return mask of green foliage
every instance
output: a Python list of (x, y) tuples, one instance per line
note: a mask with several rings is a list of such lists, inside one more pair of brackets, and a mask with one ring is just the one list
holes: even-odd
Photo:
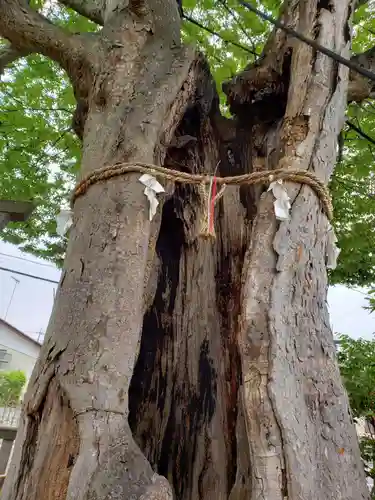
[[(363, 417), (375, 427), (375, 339), (371, 341), (361, 339), (355, 340), (343, 334), (340, 338), (340, 345), (338, 355), (338, 360), (342, 377), (347, 390), (352, 411), (355, 418)], [(360, 439), (360, 445), (362, 457), (364, 461), (367, 476), (375, 480), (375, 435), (370, 435)]]
[[(334, 224), (341, 251), (338, 268), (332, 275), (332, 282), (339, 282), (354, 285), (370, 285), (375, 282), (375, 234), (374, 230), (375, 224), (375, 185), (373, 179), (375, 172), (375, 145), (371, 143), (346, 126), (343, 131), (345, 142), (344, 159), (336, 167), (331, 185), (335, 211), (335, 219)], [(348, 119), (370, 137), (374, 137), (375, 143), (375, 106), (370, 102), (364, 102), (361, 106), (354, 104), (349, 106), (347, 112)]]
[[(370, 478), (375, 482), (375, 469), (374, 465), (375, 461), (375, 439), (372, 437), (364, 437), (360, 439), (360, 446), (361, 454), (364, 464), (366, 476)], [(375, 494), (373, 489), (372, 495), (372, 499), (375, 499)]]
[(375, 289), (372, 289), (368, 292), (369, 294), (367, 298), (369, 304), (367, 308), (368, 309), (372, 312), (375, 312)]
[(12, 406), (16, 404), (19, 400), (22, 390), (26, 383), (26, 377), (23, 371), (16, 371), (0, 372), (0, 406)]
[(367, 416), (375, 419), (375, 339), (370, 341), (362, 339), (355, 340), (345, 335), (340, 335), (340, 345), (338, 354), (338, 358), (341, 374), (348, 392), (352, 410), (355, 417)]
[[(32, 55), (15, 63), (8, 69), (0, 87), (0, 190), (2, 197), (36, 200), (38, 207), (27, 224), (9, 225), (2, 235), (4, 240), (17, 244), (24, 250), (61, 263), (64, 254), (66, 241), (56, 235), (55, 216), (61, 206), (66, 204), (80, 163), (80, 143), (71, 130), (71, 122), (74, 109), (74, 97), (70, 84), (63, 71), (54, 63), (39, 55)], [(375, 282), (375, 230), (375, 196), (371, 196), (373, 190), (370, 186), (375, 172), (374, 145), (346, 126), (343, 132), (345, 143), (342, 160), (337, 166), (331, 185), (335, 209), (335, 226), (341, 250), (338, 267), (331, 275), (331, 282), (365, 286)], [(196, 44), (207, 55), (225, 113), (225, 97), (221, 91), (221, 84), (256, 59), (252, 53), (260, 54), (272, 27), (244, 8), (235, 0), (184, 0), (184, 13), (209, 29), (205, 30), (184, 19), (182, 25), (182, 34), (184, 42)], [(32, 6), (43, 10), (50, 20), (73, 32), (95, 31), (98, 27), (81, 16), (55, 2), (32, 0)], [(368, 3), (357, 9), (354, 18), (354, 30), (353, 51), (359, 53), (375, 45), (375, 12)], [(375, 139), (375, 105), (369, 100), (361, 105), (352, 104), (348, 108), (348, 116), (353, 123)], [(277, 18), (282, 3), (280, 0), (251, 0), (255, 4)], [(233, 45), (233, 40), (244, 48)]]
[(63, 241), (56, 235), (55, 216), (58, 208), (68, 196), (73, 184), (74, 173), (79, 168), (80, 154), (80, 145), (78, 139), (71, 133), (71, 122), (74, 109), (74, 99), (72, 91), (63, 71), (52, 62), (39, 55), (28, 57), (27, 64), (23, 61), (17, 63), (0, 88), (0, 160), (1, 168), (0, 190), (3, 198), (31, 200), (35, 201), (37, 207), (32, 217), (27, 223), (9, 225), (4, 232), (4, 240), (23, 246), (24, 250), (46, 257), (61, 259), (65, 246)]

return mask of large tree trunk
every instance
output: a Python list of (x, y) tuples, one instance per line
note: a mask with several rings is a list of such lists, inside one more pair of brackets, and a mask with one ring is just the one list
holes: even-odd
[[(280, 223), (275, 220), (271, 194), (264, 187), (227, 189), (216, 211), (216, 241), (198, 238), (201, 205), (196, 187), (168, 183), (166, 196), (154, 220), (149, 223), (147, 199), (135, 173), (94, 185), (76, 203), (66, 262), (46, 340), (29, 387), (13, 460), (2, 497), (6, 500), (102, 500), (106, 499), (251, 500), (356, 500), (369, 498), (348, 401), (339, 376), (326, 305), (327, 279), (325, 266), (328, 224), (315, 194), (306, 186), (287, 185), (292, 201), (291, 220)], [(144, 161), (190, 172), (214, 173), (216, 165), (221, 176), (279, 167), (310, 169), (327, 183), (335, 163), (337, 137), (343, 123), (348, 82), (348, 69), (278, 31), (271, 36), (259, 65), (248, 68), (225, 87), (235, 118), (231, 121), (220, 116), (217, 93), (204, 57), (180, 46), (177, 6), (166, 0), (149, 17), (150, 25), (130, 14), (125, 28), (112, 23), (106, 39), (124, 42), (101, 44), (93, 69), (74, 78), (81, 115), (76, 119), (77, 131), (83, 135), (83, 174), (118, 161)], [(333, 0), (326, 2), (291, 0), (283, 14), (284, 21), (343, 55), (349, 55), (350, 0)]]

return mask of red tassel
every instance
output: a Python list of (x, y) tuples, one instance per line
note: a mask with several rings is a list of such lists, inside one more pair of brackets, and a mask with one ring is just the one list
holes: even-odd
[(215, 202), (217, 187), (217, 180), (215, 176), (213, 179), (211, 197), (210, 216), (210, 226), (209, 230), (213, 235), (214, 231), (214, 210)]

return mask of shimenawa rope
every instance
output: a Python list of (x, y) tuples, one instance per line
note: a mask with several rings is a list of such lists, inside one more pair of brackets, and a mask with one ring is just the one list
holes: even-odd
[[(201, 235), (214, 237), (213, 220), (213, 207), (222, 196), (226, 185), (252, 185), (261, 183), (268, 184), (278, 180), (282, 180), (310, 186), (316, 193), (329, 220), (333, 218), (333, 207), (328, 189), (322, 181), (312, 172), (302, 170), (281, 168), (275, 170), (259, 171), (237, 176), (219, 177), (201, 174), (192, 174), (142, 162), (135, 162), (131, 163), (120, 163), (98, 169), (92, 172), (78, 183), (73, 192), (72, 201), (72, 206), (77, 198), (85, 194), (89, 187), (98, 182), (129, 173), (145, 173), (171, 181), (186, 184), (198, 185), (203, 205), (203, 219), (201, 225)], [(219, 192), (212, 197), (213, 181), (215, 186), (220, 186)]]

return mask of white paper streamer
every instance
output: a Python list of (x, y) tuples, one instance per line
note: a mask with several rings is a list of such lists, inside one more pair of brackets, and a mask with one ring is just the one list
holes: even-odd
[(139, 179), (142, 184), (146, 186), (144, 190), (144, 193), (148, 199), (150, 204), (149, 209), (149, 220), (151, 221), (155, 215), (159, 202), (156, 195), (159, 193), (165, 192), (165, 190), (161, 184), (156, 180), (156, 178), (151, 175), (147, 174), (143, 174)]
[(341, 251), (337, 246), (336, 244), (337, 242), (337, 238), (334, 231), (333, 226), (329, 225), (327, 241), (326, 255), (327, 259), (327, 268), (330, 269), (334, 270), (337, 266), (337, 260), (339, 255)]
[(72, 226), (73, 222), (72, 216), (73, 214), (71, 210), (63, 209), (61, 209), (59, 214), (56, 217), (56, 225), (57, 223), (56, 231), (59, 236), (65, 236), (65, 235), (71, 226)]
[(289, 212), (291, 207), (290, 199), (286, 190), (283, 185), (283, 182), (280, 178), (279, 180), (271, 182), (269, 186), (268, 191), (272, 191), (275, 198), (274, 205), (274, 209), (277, 220), (284, 221), (289, 220), (290, 216)]

